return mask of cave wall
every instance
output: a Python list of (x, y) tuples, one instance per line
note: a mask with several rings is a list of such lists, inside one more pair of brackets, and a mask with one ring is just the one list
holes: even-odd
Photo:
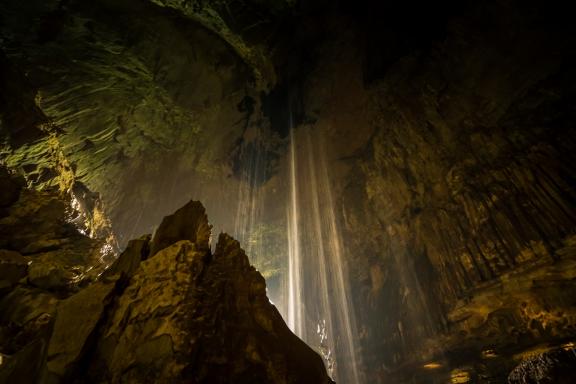
[[(312, 128), (321, 131), (332, 152), (331, 167), (338, 196), (351, 276), (363, 340), (363, 355), (373, 383), (390, 378), (401, 380), (398, 371), (425, 375), (424, 364), (440, 361), (439, 365), (469, 367), (469, 375), (485, 374), (485, 379), (499, 382), (519, 351), (533, 345), (575, 337), (574, 234), (575, 218), (574, 165), (574, 30), (560, 9), (540, 4), (492, 1), (438, 15), (430, 13), (429, 30), (415, 39), (409, 34), (396, 46), (388, 46), (383, 14), (361, 19), (361, 26), (340, 14), (326, 18), (325, 27), (332, 39), (319, 47), (317, 68), (303, 84), (302, 101)], [(419, 18), (408, 12), (394, 15), (406, 30), (418, 28)]]
[[(205, 200), (221, 191), (238, 189), (238, 178), (234, 177), (234, 162), (252, 126), (268, 129), (258, 111), (259, 93), (274, 85), (274, 74), (260, 52), (267, 42), (252, 38), (248, 44), (239, 32), (257, 22), (261, 15), (248, 6), (247, 17), (224, 21), (215, 4), (181, 4), (177, 7), (161, 2), (125, 0), (87, 3), (74, 1), (31, 2), (23, 5), (18, 1), (5, 1), (0, 6), (2, 21), (0, 26), (3, 74), (7, 88), (3, 127), (2, 161), (25, 175), (30, 184), (38, 188), (57, 186), (65, 192), (76, 182), (83, 188), (96, 193), (121, 245), (137, 234), (151, 231), (161, 217), (193, 196)], [(234, 199), (222, 195), (226, 208), (208, 202), (214, 222), (229, 221), (227, 211), (233, 209)], [(256, 28), (267, 30), (267, 38), (273, 38), (274, 13), (271, 9), (269, 20)]]
[[(406, 372), (420, 377), (433, 374), (422, 366), (436, 361), (448, 378), (453, 367), (465, 368), (468, 375), (492, 375), (497, 383), (529, 347), (546, 343), (560, 344), (574, 337), (575, 175), (574, 167), (575, 33), (566, 8), (529, 1), (400, 2), (375, 5), (370, 2), (206, 1), (133, 0), (86, 2), (33, 1), (23, 8), (18, 0), (0, 3), (1, 161), (26, 176), (27, 183), (39, 189), (57, 188), (71, 193), (100, 218), (89, 225), (112, 229), (121, 242), (152, 230), (158, 219), (192, 197), (205, 201), (216, 230), (232, 230), (223, 226), (249, 215), (237, 201), (257, 196), (266, 214), (258, 227), (262, 234), (246, 240), (244, 246), (266, 240), (264, 250), (258, 247), (259, 269), (280, 292), (286, 257), (286, 204), (288, 197), (288, 132), (293, 127), (300, 142), (307, 131), (324, 140), (338, 221), (342, 235), (361, 341), (361, 354), (370, 382), (413, 380)], [(259, 161), (266, 166), (257, 183), (242, 173)]]

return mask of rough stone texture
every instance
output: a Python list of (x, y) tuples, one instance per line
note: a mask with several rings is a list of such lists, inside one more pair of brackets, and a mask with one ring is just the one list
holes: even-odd
[[(31, 284), (45, 289), (64, 290), (73, 289), (75, 285), (85, 278), (93, 277), (100, 273), (112, 256), (112, 250), (106, 247), (104, 241), (93, 239), (81, 233), (71, 219), (76, 214), (68, 201), (55, 191), (38, 191), (23, 189), (17, 195), (17, 200), (12, 199), (12, 204), (5, 207), (5, 214), (0, 219), (0, 249), (4, 249), (2, 254), (8, 253), (14, 255), (14, 251), (22, 255), (20, 264), (28, 264), (28, 278)], [(12, 174), (5, 185), (21, 184), (21, 178)]]
[(33, 262), (30, 266), (28, 276), (28, 281), (31, 285), (48, 290), (63, 290), (72, 285), (77, 276), (70, 270), (59, 264), (46, 262), (37, 263)]
[(252, 69), (254, 78), (259, 88), (264, 89), (270, 89), (275, 85), (276, 79), (275, 69), (263, 43), (278, 29), (277, 20), (291, 8), (295, 2), (290, 0), (281, 0), (263, 4), (253, 0), (230, 2), (186, 0), (187, 1), (163, 0), (149, 0), (155, 4), (177, 10), (184, 15), (212, 31), (225, 41)]
[[(0, 3), (0, 13), (4, 15), (0, 31), (0, 68), (7, 85), (1, 97), (8, 101), (2, 107), (2, 161), (25, 174), (28, 181), (38, 187), (55, 186), (70, 190), (75, 181), (98, 193), (105, 203), (100, 209), (111, 221), (122, 245), (140, 233), (149, 233), (162, 217), (183, 205), (194, 191), (196, 199), (237, 187), (232, 163), (251, 126), (264, 125), (257, 107), (242, 107), (258, 103), (259, 93), (265, 84), (274, 84), (272, 66), (261, 56), (259, 44), (246, 44), (245, 39), (228, 32), (231, 14), (223, 18), (212, 8), (219, 7), (225, 13), (235, 8), (234, 30), (262, 31), (260, 20), (248, 19), (242, 4), (224, 5), (219, 2), (203, 3), (202, 9), (195, 13), (196, 5), (184, 2), (178, 7), (158, 1), (125, 0), (90, 3), (75, 0), (64, 3), (55, 1), (29, 3), (24, 8), (19, 1), (8, 0)], [(250, 8), (268, 9), (250, 0)], [(278, 24), (271, 20), (264, 23), (274, 30)], [(224, 197), (216, 207), (227, 203)], [(206, 22), (200, 24), (197, 14)]]
[(211, 230), (205, 210), (201, 203), (197, 201), (191, 201), (173, 214), (164, 218), (158, 228), (155, 232), (150, 247), (150, 255), (154, 256), (157, 252), (179, 240), (188, 240), (195, 244), (201, 250), (207, 251), (210, 247), (209, 241), (211, 234)]
[(0, 280), (8, 281), (13, 284), (15, 283), (27, 274), (28, 267), (28, 263), (26, 259), (21, 255), (17, 252), (4, 250), (0, 250)]
[[(205, 276), (206, 281), (216, 281), (212, 289), (217, 292), (234, 292), (234, 295), (229, 295), (219, 298), (212, 296), (201, 304), (200, 313), (206, 312), (213, 307), (219, 308), (216, 313), (228, 313), (233, 320), (230, 325), (220, 322), (217, 326), (217, 332), (206, 339), (206, 356), (213, 350), (218, 351), (216, 356), (226, 356), (229, 365), (241, 351), (245, 352), (242, 362), (250, 372), (240, 373), (236, 376), (218, 377), (215, 372), (221, 361), (211, 358), (210, 363), (204, 370), (207, 374), (205, 382), (255, 382), (322, 383), (330, 382), (320, 357), (290, 331), (275, 308), (266, 297), (266, 285), (262, 276), (249, 265), (248, 259), (240, 247), (239, 243), (225, 234), (220, 234), (213, 261)], [(205, 327), (218, 321), (218, 317), (206, 318), (199, 316), (200, 328)], [(226, 276), (236, 275), (240, 271), (238, 279), (227, 279)], [(237, 370), (236, 363), (231, 363)], [(235, 348), (238, 352), (228, 349)], [(278, 362), (278, 366), (271, 363)]]
[(138, 239), (130, 240), (125, 250), (120, 254), (116, 260), (103, 274), (105, 276), (110, 276), (124, 273), (129, 276), (133, 275), (138, 268), (141, 261), (147, 259), (150, 253), (150, 235), (145, 235)]
[(25, 184), (23, 178), (16, 178), (12, 176), (6, 168), (0, 166), (0, 184), (2, 187), (0, 190), (0, 216), (4, 216), (5, 211), (3, 210), (7, 207), (11, 205), (18, 200), (22, 188)]
[(187, 351), (190, 334), (184, 322), (190, 306), (195, 304), (187, 300), (188, 291), (195, 288), (194, 279), (202, 270), (204, 253), (197, 251), (193, 243), (182, 241), (167, 248), (141, 263), (139, 269), (131, 278), (128, 286), (116, 303), (113, 314), (108, 322), (103, 326), (97, 348), (96, 358), (92, 365), (90, 375), (98, 378), (95, 382), (141, 382), (175, 381), (179, 378), (187, 357)]
[[(532, 3), (527, 9), (522, 2), (491, 1), (460, 8), (455, 5), (423, 5), (422, 17), (406, 6), (390, 4), (390, 14), (351, 7), (362, 16), (361, 24), (341, 14), (312, 22), (328, 36), (316, 54), (316, 69), (294, 88), (293, 110), (303, 109), (304, 122), (295, 133), (298, 143), (304, 142), (304, 132), (312, 131), (327, 145), (338, 218), (345, 230), (343, 235), (362, 337), (363, 352), (372, 382), (411, 380), (392, 375), (397, 372), (432, 374), (422, 367), (432, 360), (447, 358), (447, 366), (475, 365), (478, 374), (495, 369), (494, 382), (503, 381), (513, 365), (511, 355), (528, 346), (548, 341), (555, 343), (574, 336), (574, 238), (576, 196), (574, 192), (575, 105), (574, 36), (573, 24), (562, 15), (567, 9)], [(285, 206), (279, 193), (266, 208), (282, 226), (285, 221)], [(290, 191), (287, 157), (272, 189)], [(482, 353), (495, 348), (498, 358), (487, 360)]]
[[(54, 295), (36, 288), (24, 286), (18, 286), (0, 300), (0, 352), (8, 361), (13, 360), (13, 364), (0, 365), (0, 377), (10, 376), (12, 369), (19, 371), (34, 370), (34, 366), (38, 367), (36, 372), (29, 372), (29, 374), (38, 375), (44, 362), (46, 351), (58, 300)], [(15, 382), (10, 380), (0, 382), (5, 383)], [(34, 356), (33, 360), (30, 356)]]
[[(557, 344), (576, 335), (574, 298), (574, 234), (576, 222), (574, 107), (574, 26), (562, 14), (566, 9), (532, 3), (528, 10), (518, 1), (473, 2), (461, 9), (456, 5), (424, 5), (420, 19), (414, 11), (391, 3), (390, 23), (383, 22), (383, 13), (361, 9), (362, 25), (327, 17), (325, 32), (330, 35), (319, 52), (317, 69), (303, 81), (301, 102), (310, 123), (302, 126), (296, 140), (303, 142), (305, 131), (313, 131), (326, 143), (344, 241), (358, 319), (369, 382), (412, 382), (411, 374), (432, 382), (434, 371), (422, 366), (440, 359), (445, 369), (468, 367), (495, 383), (503, 382), (515, 363), (511, 357), (521, 349), (544, 342)], [(499, 357), (486, 359), (482, 352), (493, 350)], [(423, 33), (419, 21), (430, 27)]]
[[(204, 248), (184, 239), (164, 248), (142, 263), (118, 301), (108, 322), (103, 327), (89, 375), (96, 382), (152, 383), (159, 382), (228, 383), (331, 383), (320, 357), (289, 331), (278, 312), (267, 299), (264, 279), (249, 263), (238, 242), (226, 235), (221, 235), (214, 255)], [(196, 217), (192, 215), (187, 225), (193, 226)]]
[(19, 327), (24, 327), (36, 320), (42, 317), (54, 317), (57, 301), (54, 295), (34, 287), (20, 286), (15, 288), (12, 292), (4, 297), (0, 303), (0, 308), (2, 308), (1, 319), (3, 324), (12, 324)]
[[(66, 252), (50, 261), (9, 251), (2, 250), (0, 260), (20, 265), (23, 260), (32, 260), (26, 279), (14, 280), (0, 298), (0, 383), (207, 383), (282, 383), (331, 383), (321, 357), (290, 331), (277, 310), (267, 299), (265, 279), (252, 267), (238, 242), (222, 233), (214, 255), (209, 247), (210, 230), (204, 208), (199, 202), (192, 201), (174, 214), (165, 218), (152, 241), (158, 251), (150, 255), (150, 236), (129, 242), (130, 246), (96, 282), (88, 280), (81, 285), (71, 288), (66, 259), (69, 255), (84, 250), (72, 244), (84, 242), (83, 236), (69, 238), (67, 250), (54, 249), (53, 253)], [(37, 217), (37, 223), (58, 218), (56, 214)], [(8, 209), (12, 214), (20, 202), (14, 202)], [(43, 226), (54, 230), (63, 222)], [(12, 233), (6, 223), (6, 233)]]
[(41, 338), (38, 338), (27, 345), (12, 356), (4, 356), (2, 366), (0, 369), (0, 383), (34, 383), (41, 382), (45, 350), (46, 350), (46, 341)]
[(25, 188), (21, 178), (5, 172), (5, 168), (0, 167), (0, 174), (6, 173), (3, 186), (8, 190), (15, 186), (14, 191), (3, 203), (3, 212), (0, 219), (0, 245), (4, 249), (0, 250), (0, 281), (9, 283), (0, 289), (0, 352), (3, 356), (3, 363), (0, 367), (0, 383), (33, 383), (39, 381), (45, 366), (48, 346), (60, 300), (72, 295), (79, 290), (81, 285), (93, 280), (104, 267), (101, 241), (91, 239), (84, 235), (72, 224), (68, 222), (70, 211), (59, 193), (52, 191), (33, 191)]
[(69, 375), (73, 372), (74, 365), (83, 355), (85, 346), (90, 337), (92, 337), (108, 303), (111, 299), (115, 286), (116, 280), (103, 282), (96, 282), (78, 293), (60, 302), (56, 310), (54, 326), (47, 353), (47, 368), (50, 374), (68, 380), (74, 379)]
[(509, 374), (508, 381), (509, 384), (543, 384), (547, 383), (562, 384), (574, 383), (576, 380), (576, 372), (574, 368), (576, 364), (576, 352), (572, 346), (564, 349), (559, 349), (542, 353), (527, 359), (524, 361)]

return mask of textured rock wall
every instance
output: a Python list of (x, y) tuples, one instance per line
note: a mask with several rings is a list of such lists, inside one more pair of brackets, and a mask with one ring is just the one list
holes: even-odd
[[(0, 64), (4, 86), (2, 90), (2, 162), (26, 175), (27, 180), (39, 188), (57, 185), (68, 191), (75, 182), (98, 194), (103, 203), (99, 210), (110, 219), (121, 244), (142, 232), (149, 232), (162, 217), (184, 203), (193, 195), (207, 200), (221, 189), (237, 189), (238, 179), (234, 177), (233, 163), (247, 132), (253, 124), (267, 129), (258, 112), (258, 97), (266, 82), (273, 86), (274, 80), (255, 79), (263, 60), (259, 41), (250, 46), (237, 36), (246, 53), (227, 37), (236, 37), (230, 32), (223, 34), (216, 30), (220, 15), (207, 3), (201, 13), (207, 23), (200, 23), (188, 6), (177, 9), (147, 1), (123, 0), (86, 3), (82, 1), (29, 3), (24, 8), (19, 1), (5, 1), (0, 6), (3, 20), (0, 26)], [(224, 221), (225, 214), (218, 211), (218, 205), (232, 205), (233, 197), (222, 196), (219, 204), (214, 203), (213, 220)], [(233, 26), (240, 31), (258, 22), (238, 18)]]
[(71, 211), (68, 201), (64, 201), (57, 191), (37, 191), (26, 189), (24, 179), (11, 174), (4, 168), (0, 168), (0, 178), (3, 192), (0, 196), (0, 357), (0, 383), (37, 382), (42, 375), (48, 344), (60, 302), (65, 303), (85, 286), (96, 279), (97, 275), (102, 272), (110, 257), (103, 241), (92, 239), (80, 233), (78, 228), (70, 221), (77, 214)]
[[(20, 0), (0, 3), (0, 104), (2, 139), (1, 160), (26, 175), (28, 183), (38, 188), (54, 187), (72, 192), (86, 212), (107, 212), (124, 242), (133, 235), (151, 230), (160, 217), (188, 199), (191, 191), (216, 203), (208, 207), (216, 222), (230, 222), (241, 186), (238, 180), (243, 156), (249, 157), (250, 141), (260, 134), (267, 150), (277, 157), (291, 123), (302, 125), (296, 133), (312, 130), (326, 141), (339, 223), (342, 228), (361, 337), (361, 349), (370, 381), (405, 380), (396, 374), (409, 371), (423, 381), (435, 371), (449, 379), (453, 366), (463, 368), (462, 377), (502, 380), (528, 349), (542, 343), (563, 344), (574, 338), (575, 154), (574, 30), (567, 9), (534, 1), (395, 2), (377, 5), (366, 2), (235, 2), (164, 1), (34, 2), (22, 8)], [(287, 156), (281, 152), (279, 162), (269, 162), (272, 178), (261, 186), (275, 249), (283, 245), (285, 216)], [(119, 271), (134, 273), (151, 250), (148, 237), (137, 240), (106, 275), (110, 277)], [(283, 268), (278, 251), (261, 263), (277, 278)], [(17, 277), (25, 269), (21, 257), (11, 252), (2, 254)], [(58, 247), (52, 238), (33, 249)], [(20, 245), (2, 245), (20, 253)], [(267, 96), (258, 92), (275, 86)], [(27, 201), (21, 209), (36, 205)]]
[[(82, 235), (70, 224), (62, 220), (65, 205), (57, 197), (23, 188), (23, 181), (12, 175), (1, 173), (5, 187), (0, 202), (0, 326), (0, 383), (304, 383), (332, 383), (326, 372), (321, 357), (291, 332), (267, 297), (265, 279), (250, 264), (239, 243), (227, 235), (221, 233), (214, 254), (209, 250), (210, 229), (204, 207), (194, 200), (164, 220), (151, 240), (149, 235), (130, 242), (128, 247), (107, 270), (102, 263), (94, 265), (90, 251), (98, 251), (99, 242)], [(36, 225), (26, 227), (22, 221)]]
[[(346, 240), (360, 323), (364, 331), (363, 350), (374, 383), (400, 369), (410, 373), (437, 359), (447, 366), (476, 362), (476, 370), (496, 374), (495, 383), (507, 376), (496, 365), (481, 356), (486, 349), (511, 360), (512, 349), (549, 341), (560, 341), (575, 336), (574, 285), (575, 175), (574, 94), (574, 31), (559, 8), (494, 1), (459, 10), (444, 23), (439, 17), (436, 30), (432, 20), (429, 34), (405, 40), (402, 49), (393, 49), (372, 33), (376, 25), (344, 27), (341, 19), (325, 25), (332, 37), (320, 50), (317, 68), (303, 86), (303, 101), (313, 129), (320, 130), (332, 152), (331, 168), (341, 207), (340, 217), (347, 231)], [(395, 16), (409, 28), (416, 28), (408, 13)], [(375, 62), (383, 63), (376, 75), (367, 69)], [(424, 369), (420, 381), (432, 372)]]

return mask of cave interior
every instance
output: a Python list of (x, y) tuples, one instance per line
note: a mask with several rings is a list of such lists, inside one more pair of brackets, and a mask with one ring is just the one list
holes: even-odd
[(382, 0), (0, 0), (0, 383), (132, 383), (294, 383), (385, 384), (495, 383), (576, 383), (576, 25), (567, 4), (529, 0)]

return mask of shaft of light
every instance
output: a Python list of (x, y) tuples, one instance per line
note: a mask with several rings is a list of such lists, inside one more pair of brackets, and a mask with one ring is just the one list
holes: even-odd
[(349, 366), (340, 379), (346, 378), (346, 382), (357, 383), (364, 382), (359, 373), (360, 354), (355, 343), (358, 337), (353, 308), (351, 304), (350, 289), (346, 267), (342, 254), (342, 248), (341, 235), (338, 226), (334, 209), (332, 190), (329, 179), (325, 150), (322, 143), (319, 139), (318, 146), (320, 153), (319, 160), (320, 178), (325, 184), (324, 190), (328, 208), (326, 211), (328, 226), (330, 233), (330, 244), (334, 267), (333, 272), (334, 281), (335, 285), (334, 289), (337, 293), (338, 303), (336, 307), (339, 311), (340, 322), (344, 329), (344, 344), (342, 349), (346, 356), (340, 356), (340, 360), (346, 361)]
[[(335, 212), (332, 190), (323, 143), (309, 130), (299, 132), (298, 136), (304, 139), (301, 146), (296, 145), (296, 132), (292, 129), (290, 133), (289, 171), (290, 191), (287, 207), (288, 271), (287, 287), (288, 293), (287, 316), (289, 327), (307, 343), (321, 351), (329, 369), (329, 373), (340, 383), (359, 384), (364, 382), (361, 376), (359, 350), (356, 344), (358, 337), (347, 272), (338, 222)], [(322, 328), (322, 336), (309, 331)]]
[(302, 315), (303, 309), (302, 285), (301, 280), (302, 276), (300, 246), (299, 221), (298, 198), (297, 171), (296, 146), (295, 134), (292, 128), (290, 134), (290, 206), (288, 216), (288, 254), (289, 258), (288, 267), (288, 280), (289, 284), (288, 299), (288, 324), (295, 334), (305, 339), (305, 328)]

